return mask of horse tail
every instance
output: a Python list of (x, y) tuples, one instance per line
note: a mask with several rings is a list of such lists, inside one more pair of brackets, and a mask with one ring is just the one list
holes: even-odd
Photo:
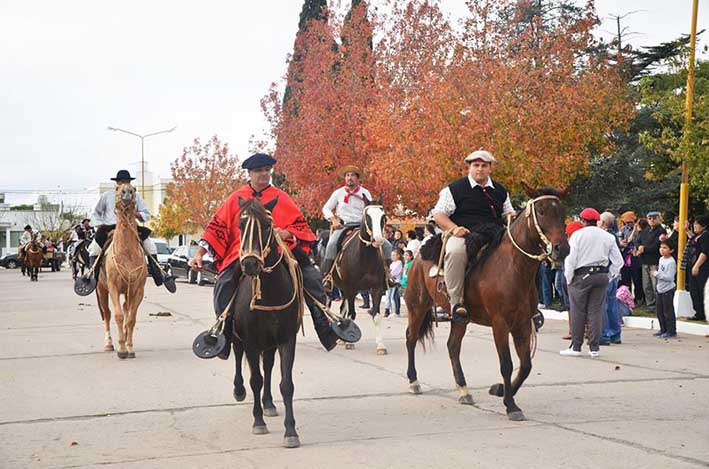
[(433, 330), (433, 322), (434, 322), (432, 306), (434, 303), (428, 292), (425, 284), (426, 278), (426, 270), (421, 259), (417, 257), (414, 261), (410, 269), (408, 279), (408, 285), (405, 292), (405, 300), (409, 316), (408, 339), (412, 341), (419, 341), (425, 349), (426, 339), (433, 340), (434, 335)]

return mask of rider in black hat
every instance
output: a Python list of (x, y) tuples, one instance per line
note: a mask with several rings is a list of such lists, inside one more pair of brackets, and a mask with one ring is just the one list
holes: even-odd
[[(92, 242), (88, 247), (90, 258), (90, 265), (94, 265), (97, 257), (101, 255), (109, 234), (116, 226), (115, 207), (115, 191), (107, 191), (102, 194), (94, 210), (92, 218), (99, 224)], [(148, 269), (157, 286), (161, 286), (165, 280), (166, 287), (170, 292), (174, 292), (174, 282), (171, 278), (164, 279), (157, 260), (157, 248), (150, 238), (151, 230), (143, 226), (137, 226), (138, 232), (144, 250), (149, 258)], [(144, 199), (137, 193), (136, 210), (136, 219), (141, 222), (147, 222), (151, 217)], [(112, 180), (118, 184), (129, 183), (134, 179), (127, 170), (120, 170)], [(98, 278), (100, 264), (97, 264), (93, 274)]]

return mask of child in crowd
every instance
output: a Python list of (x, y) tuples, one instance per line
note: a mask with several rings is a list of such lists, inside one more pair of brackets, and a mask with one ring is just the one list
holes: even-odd
[(408, 274), (413, 261), (413, 252), (407, 249), (404, 253), (404, 261), (402, 278), (401, 283), (400, 296), (403, 296), (408, 284)]
[(616, 292), (616, 299), (618, 300), (619, 310), (619, 315), (621, 319), (626, 316), (631, 316), (634, 308), (635, 308), (635, 304), (632, 292), (630, 290), (629, 285), (625, 284), (620, 284)]
[(673, 299), (676, 287), (675, 281), (676, 273), (676, 263), (673, 256), (674, 248), (669, 240), (665, 240), (660, 242), (660, 253), (662, 257), (660, 258), (658, 268), (654, 273), (657, 283), (656, 287), (657, 295), (657, 316), (660, 327), (660, 331), (653, 335), (662, 338), (672, 338), (676, 337), (676, 318), (673, 303)]
[(398, 291), (399, 286), (401, 282), (403, 273), (403, 265), (401, 259), (403, 254), (400, 249), (393, 249), (391, 256), (392, 261), (389, 267), (392, 280), (395, 282), (395, 286), (391, 288), (387, 291), (387, 305), (384, 316), (387, 317), (390, 315), (390, 306), (394, 311), (394, 312), (398, 317), (400, 314), (400, 297)]

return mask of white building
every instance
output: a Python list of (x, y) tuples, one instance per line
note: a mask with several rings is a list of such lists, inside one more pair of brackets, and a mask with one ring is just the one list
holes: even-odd
[(0, 192), (0, 257), (12, 253), (16, 253), (19, 246), (19, 241), (25, 226), (29, 224), (35, 230), (37, 223), (48, 217), (57, 217), (60, 212), (60, 205), (49, 203), (47, 196), (41, 194), (31, 210), (10, 210), (10, 204), (5, 203), (5, 194)]

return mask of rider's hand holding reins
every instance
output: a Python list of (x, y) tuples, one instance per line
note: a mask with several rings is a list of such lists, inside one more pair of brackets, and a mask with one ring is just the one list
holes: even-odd
[(203, 246), (199, 246), (195, 255), (190, 262), (190, 268), (197, 271), (203, 271), (203, 256), (208, 252)]
[(330, 220), (331, 224), (331, 228), (332, 230), (336, 230), (342, 228), (342, 224), (340, 219), (336, 216), (333, 216)]
[(466, 236), (471, 233), (468, 229), (462, 226), (458, 226), (452, 230), (452, 235), (457, 237), (461, 237), (461, 238)]

